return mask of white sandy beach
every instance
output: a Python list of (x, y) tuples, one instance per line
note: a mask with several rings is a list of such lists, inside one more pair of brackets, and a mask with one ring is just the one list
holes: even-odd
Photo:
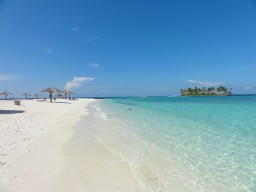
[(88, 191), (92, 192), (109, 191), (113, 192), (128, 191), (138, 191), (136, 184), (130, 172), (129, 168), (120, 158), (103, 147), (94, 137), (95, 130), (93, 128), (88, 109), (89, 104), (97, 101), (93, 99), (80, 99), (76, 101), (58, 100), (58, 103), (40, 102), (33, 100), (21, 100), (21, 106), (14, 105), (13, 101), (0, 101), (0, 192), (29, 192), (40, 191), (45, 192), (62, 191)]

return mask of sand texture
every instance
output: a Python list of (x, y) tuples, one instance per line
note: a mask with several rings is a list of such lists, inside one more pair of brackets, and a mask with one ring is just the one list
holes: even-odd
[(41, 102), (34, 100), (22, 100), (20, 106), (14, 105), (14, 101), (0, 101), (0, 192), (15, 191), (28, 191), (36, 189), (39, 191), (51, 191), (51, 190), (55, 184), (56, 179), (65, 165), (67, 157), (63, 152), (63, 146), (69, 141), (75, 131), (71, 128), (81, 119), (81, 115), (86, 115), (86, 106), (95, 100), (91, 99), (80, 99), (75, 101), (58, 100), (54, 103), (46, 102)]
[(22, 100), (20, 106), (14, 105), (14, 101), (0, 101), (0, 192), (54, 192), (58, 191), (67, 192), (78, 192), (82, 191), (97, 192), (136, 192), (142, 190), (139, 190), (128, 165), (117, 155), (113, 153), (102, 145), (96, 138), (95, 119), (90, 112), (90, 107), (99, 101), (92, 99), (80, 99), (75, 101), (58, 100), (54, 103), (46, 102), (41, 102), (34, 100)]

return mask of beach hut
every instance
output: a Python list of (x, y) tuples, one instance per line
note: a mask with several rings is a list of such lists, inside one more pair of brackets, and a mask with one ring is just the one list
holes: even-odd
[(12, 93), (8, 92), (5, 90), (4, 92), (0, 93), (0, 95), (4, 95), (5, 96), (5, 100), (7, 100), (8, 95), (14, 95)]
[(55, 92), (61, 92), (59, 89), (51, 87), (50, 87), (48, 88), (47, 88), (41, 91), (42, 92), (49, 92), (50, 93), (49, 98), (50, 96), (50, 102), (52, 102), (52, 93)]

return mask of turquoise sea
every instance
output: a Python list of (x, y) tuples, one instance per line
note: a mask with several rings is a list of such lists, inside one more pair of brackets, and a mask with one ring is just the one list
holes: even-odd
[[(118, 154), (129, 166), (129, 168), (141, 191), (150, 192), (181, 192), (185, 191), (194, 192), (204, 191), (205, 192), (241, 192), (245, 191), (256, 192), (256, 96), (232, 96), (230, 97), (156, 97), (134, 98), (118, 98), (106, 99), (94, 105), (93, 114), (95, 112), (97, 133), (96, 136), (99, 142), (114, 153)], [(135, 110), (128, 110), (132, 108)]]

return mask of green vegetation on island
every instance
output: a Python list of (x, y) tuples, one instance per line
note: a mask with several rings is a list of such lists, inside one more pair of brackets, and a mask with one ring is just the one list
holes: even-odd
[(186, 89), (180, 89), (181, 96), (228, 96), (232, 95), (232, 91), (231, 93), (232, 88), (229, 89), (223, 86), (220, 86), (216, 88), (214, 87), (204, 88), (206, 87), (200, 88), (196, 88), (198, 87), (192, 88), (190, 88), (190, 87)]

